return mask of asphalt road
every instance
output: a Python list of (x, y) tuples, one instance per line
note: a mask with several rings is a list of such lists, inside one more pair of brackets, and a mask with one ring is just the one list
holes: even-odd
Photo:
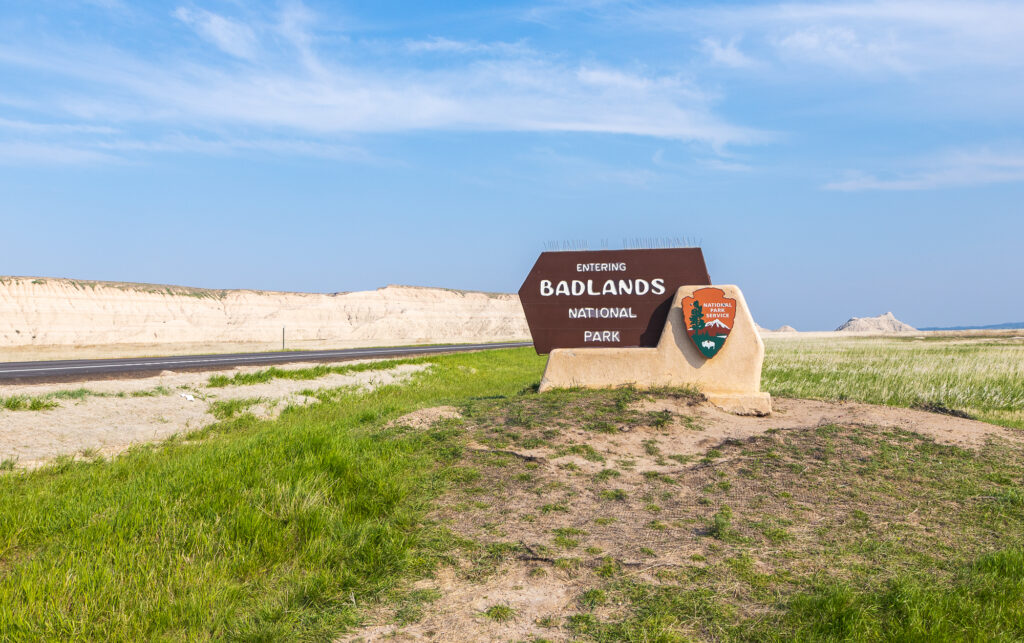
[(46, 361), (0, 363), (0, 383), (16, 383), (83, 380), (130, 376), (138, 377), (155, 374), (165, 370), (176, 371), (196, 371), (222, 369), (245, 365), (280, 364), (294, 362), (328, 362), (372, 358), (388, 358), (533, 346), (528, 342), (517, 343), (461, 344), (414, 347), (365, 348), (319, 351), (297, 351), (163, 357)]

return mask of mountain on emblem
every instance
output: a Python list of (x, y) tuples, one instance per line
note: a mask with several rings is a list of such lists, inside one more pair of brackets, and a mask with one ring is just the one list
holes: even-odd
[(692, 296), (684, 297), (681, 303), (687, 334), (701, 353), (707, 358), (712, 358), (721, 350), (731, 331), (736, 313), (736, 300), (725, 297), (721, 289), (710, 287), (696, 290)]

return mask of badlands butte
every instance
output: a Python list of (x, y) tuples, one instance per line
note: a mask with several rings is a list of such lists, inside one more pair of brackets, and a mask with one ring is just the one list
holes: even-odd
[(529, 340), (529, 331), (516, 295), (401, 286), (389, 286), (372, 291), (325, 294), (242, 290), (215, 290), (174, 286), (24, 277), (0, 277), (0, 361), (43, 359), (121, 357), (280, 350), (283, 327), (287, 348), (307, 350), (440, 343), (473, 343)]
[[(442, 343), (472, 343), (529, 340), (529, 331), (517, 295), (391, 285), (372, 291), (325, 294), (245, 290), (218, 290), (177, 286), (28, 277), (0, 277), (0, 361), (103, 357), (121, 357), (280, 350), (283, 327), (287, 349), (306, 350)], [(887, 313), (878, 317), (854, 318), (837, 330), (872, 334), (915, 331)], [(774, 331), (760, 329), (762, 333), (784, 335), (795, 331), (786, 325)]]

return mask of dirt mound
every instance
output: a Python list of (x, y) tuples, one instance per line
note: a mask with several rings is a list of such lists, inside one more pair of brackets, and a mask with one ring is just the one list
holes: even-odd
[(776, 328), (774, 332), (797, 332), (795, 328), (791, 326), (787, 325), (784, 325), (777, 328)]
[[(628, 581), (658, 582), (661, 574), (708, 568), (733, 554), (722, 543), (768, 541), (753, 547), (751, 560), (770, 559), (775, 566), (793, 564), (777, 543), (794, 541), (800, 564), (810, 564), (801, 552), (818, 551), (813, 541), (831, 521), (912, 514), (898, 493), (884, 497), (893, 507), (872, 506), (874, 494), (865, 493), (863, 502), (833, 497), (838, 462), (864, 467), (872, 450), (935, 442), (973, 449), (985, 448), (991, 439), (1021, 444), (1016, 432), (980, 422), (921, 411), (860, 404), (777, 399), (775, 415), (761, 418), (732, 416), (689, 395), (634, 400), (616, 392), (570, 393), (556, 403), (542, 397), (536, 402), (469, 408), (464, 418), (469, 444), (465, 465), (482, 476), (443, 500), (433, 518), (474, 546), (452, 553), (453, 564), (416, 583), (409, 596), (429, 597), (415, 607), (383, 607), (370, 616), (367, 626), (340, 639), (345, 641), (412, 640), (452, 641), (577, 640), (567, 623), (583, 609), (598, 618), (614, 617), (619, 608), (597, 591), (612, 576)], [(946, 509), (927, 506), (912, 511), (913, 524), (925, 535)], [(715, 515), (727, 501), (735, 513), (734, 523), (715, 526)], [(755, 562), (758, 574), (772, 571), (767, 563)], [(411, 623), (404, 615), (417, 612)]]
[(886, 333), (905, 332), (913, 332), (917, 330), (909, 325), (896, 319), (892, 312), (886, 312), (885, 314), (874, 317), (852, 317), (835, 331), (850, 332)]

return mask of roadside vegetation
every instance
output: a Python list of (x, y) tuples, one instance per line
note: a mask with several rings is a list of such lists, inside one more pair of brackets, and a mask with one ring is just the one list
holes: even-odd
[(284, 369), (273, 367), (249, 373), (237, 373), (231, 377), (221, 374), (213, 375), (208, 380), (207, 386), (211, 388), (217, 388), (229, 386), (240, 386), (264, 383), (277, 379), (304, 380), (314, 380), (332, 374), (340, 375), (379, 370), (387, 370), (399, 365), (410, 364), (421, 364), (429, 362), (432, 358), (421, 357), (405, 359), (376, 361), (336, 366), (319, 365), (314, 367), (295, 369)]
[(472, 397), (511, 396), (536, 382), (544, 361), (528, 349), (435, 357), (433, 369), (414, 375), (411, 384), (385, 386), (368, 393), (347, 393), (315, 406), (291, 408), (271, 422), (244, 415), (172, 440), (136, 448), (110, 461), (60, 459), (41, 469), (0, 474), (0, 640), (115, 640), (192, 639), (325, 640), (358, 620), (362, 607), (407, 575), (430, 567), (434, 551), (444, 548), (443, 535), (422, 525), (430, 501), (459, 470), (451, 468), (461, 449), (451, 429), (413, 433), (382, 430), (386, 420), (423, 406), (464, 403)]
[[(137, 447), (115, 458), (63, 458), (30, 472), (0, 462), (0, 640), (330, 640), (359, 628), (369, 616), (405, 628), (428, 622), (446, 592), (424, 584), (444, 571), (457, 583), (484, 584), (518, 569), (516, 586), (547, 583), (573, 587), (570, 608), (537, 615), (496, 595), (467, 616), (493, 628), (521, 628), (524, 640), (662, 641), (707, 640), (1024, 640), (1024, 448), (1020, 442), (991, 439), (978, 451), (948, 446), (893, 427), (829, 426), (710, 441), (697, 454), (675, 448), (681, 434), (701, 439), (700, 393), (687, 389), (535, 392), (545, 361), (530, 349), (514, 349), (291, 371), (275, 369), (208, 382), (213, 388), (430, 362), (406, 382), (363, 392), (350, 388), (309, 391), (318, 403), (287, 408), (274, 420), (261, 420), (246, 411), (265, 401), (254, 397), (213, 403), (218, 423), (162, 442)], [(959, 343), (860, 339), (818, 344), (813, 340), (769, 341), (763, 386), (775, 395), (852, 400), (962, 412), (1010, 427), (1024, 428), (1024, 344), (1010, 340)], [(456, 412), (421, 424), (393, 421), (419, 409), (444, 406)]]
[(211, 403), (209, 408), (212, 415), (219, 420), (225, 420), (230, 419), (262, 403), (267, 401), (262, 398), (237, 398), (226, 400), (218, 400)]
[(768, 338), (761, 388), (777, 396), (833, 400), (848, 400), (968, 415), (977, 419), (1013, 428), (1024, 429), (1024, 338), (1011, 336), (993, 337), (953, 336), (924, 339), (875, 337), (810, 339)]
[(159, 386), (151, 389), (129, 392), (119, 392), (115, 393), (99, 392), (84, 388), (57, 391), (40, 395), (19, 395), (4, 397), (0, 397), (0, 408), (12, 411), (40, 411), (53, 409), (59, 407), (61, 400), (74, 401), (80, 401), (90, 397), (114, 397), (118, 398), (137, 397), (153, 397), (170, 395), (171, 391), (165, 387)]
[(33, 411), (46, 410), (54, 408), (60, 405), (51, 398), (43, 396), (27, 396), (18, 395), (0, 398), (0, 407), (10, 411)]

